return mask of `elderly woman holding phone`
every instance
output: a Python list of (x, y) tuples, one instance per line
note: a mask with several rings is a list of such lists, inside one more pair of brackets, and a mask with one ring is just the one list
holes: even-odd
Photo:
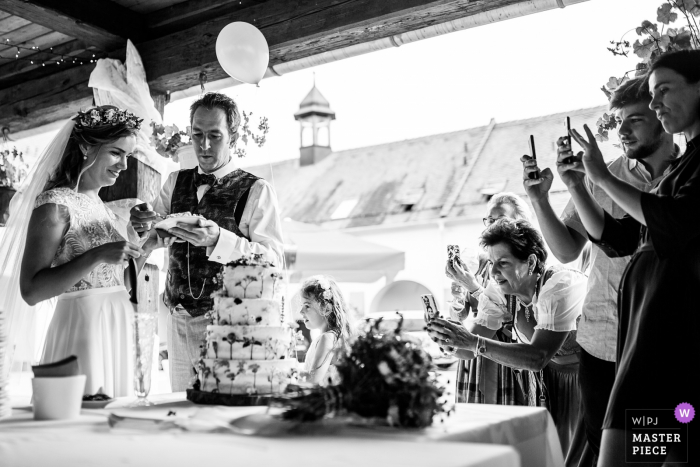
[[(547, 405), (556, 425), (567, 465), (577, 465), (586, 443), (581, 414), (578, 381), (578, 345), (575, 340), (576, 329), (586, 291), (586, 276), (579, 272), (559, 266), (546, 267), (547, 253), (541, 234), (527, 221), (501, 218), (482, 233), (481, 246), (487, 250), (491, 267), (491, 284), (479, 297), (477, 317), (465, 326), (441, 319), (435, 319), (428, 324), (429, 335), (437, 342), (452, 349), (459, 358), (469, 360), (478, 355), (508, 367), (522, 370), (521, 384), (530, 405)], [(493, 338), (497, 330), (509, 321), (513, 321), (513, 329), (517, 342), (502, 342)]]
[[(512, 369), (481, 357), (468, 360), (459, 360), (456, 377), (456, 402), (487, 403), (505, 405), (524, 405), (522, 392), (518, 391)], [(476, 271), (472, 272), (461, 260), (458, 255), (448, 258), (445, 271), (448, 278), (452, 279), (452, 293), (455, 297), (450, 310), (451, 319), (468, 324), (474, 320), (480, 296), (488, 285), (490, 279), (487, 254), (483, 253), (479, 255)], [(489, 200), (483, 221), (486, 229), (501, 218), (530, 220), (530, 211), (524, 200), (514, 193), (503, 192), (495, 195)], [(488, 335), (504, 342), (512, 342), (511, 326), (508, 325)]]
[[(698, 408), (698, 389), (688, 365), (698, 353), (695, 335), (699, 326), (697, 292), (700, 288), (700, 126), (700, 50), (665, 53), (652, 64), (647, 76), (651, 98), (650, 106), (668, 134), (683, 133), (688, 144), (684, 155), (671, 162), (671, 170), (653, 191), (645, 193), (625, 183), (610, 173), (590, 129), (585, 127), (586, 137), (572, 129), (572, 136), (584, 149), (572, 163), (564, 163), (573, 154), (564, 137), (559, 140), (558, 170), (571, 170), (584, 173), (630, 215), (620, 219), (614, 219), (585, 194), (574, 200), (590, 239), (599, 245), (606, 254), (613, 257), (634, 254), (621, 280), (618, 292), (618, 312), (619, 320), (616, 376), (604, 422), (599, 467), (623, 465), (626, 456), (625, 430), (632, 425), (630, 409), (641, 409), (656, 417), (664, 410), (669, 414), (683, 402)], [(688, 445), (673, 442), (667, 451), (666, 462), (698, 462), (697, 454), (687, 452)], [(653, 379), (648, 371), (653, 368)]]

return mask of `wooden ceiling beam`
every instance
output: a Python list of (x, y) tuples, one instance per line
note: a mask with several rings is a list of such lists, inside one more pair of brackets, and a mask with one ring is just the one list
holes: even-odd
[[(137, 47), (143, 60), (152, 93), (172, 92), (198, 85), (200, 72), (206, 72), (209, 81), (229, 77), (218, 65), (215, 52), (215, 41), (222, 28), (233, 21), (247, 21), (261, 29), (270, 45), (270, 64), (274, 65), (438, 24), (527, 0), (269, 0), (237, 12), (215, 18), (174, 34), (144, 42)], [(19, 84), (0, 90), (0, 126), (9, 126), (12, 132), (34, 128), (53, 119), (67, 118), (93, 99), (87, 84), (93, 66), (85, 65)], [(123, 49), (113, 51), (110, 56), (123, 58)], [(48, 117), (41, 109), (48, 109)], [(15, 3), (20, 0), (8, 0)]]
[(65, 69), (40, 79), (24, 82), (2, 90), (0, 94), (0, 127), (9, 127), (11, 134), (48, 124), (68, 118), (79, 110), (89, 107), (93, 103), (92, 90), (87, 85), (93, 66), (85, 65), (69, 69)]
[(146, 17), (147, 26), (152, 29), (166, 26), (183, 21), (190, 21), (194, 18), (201, 19), (201, 16), (225, 6), (234, 6), (235, 9), (240, 9), (235, 6), (240, 5), (239, 1), (231, 0), (188, 0), (190, 1), (181, 2), (148, 14)]
[[(13, 40), (11, 47), (0, 42), (0, 57), (5, 58), (10, 58), (14, 59), (18, 51), (17, 46), (24, 48), (30, 48), (34, 46), (42, 48), (48, 44), (45, 40), (40, 39), (52, 33), (56, 38), (61, 37), (66, 38), (67, 36), (56, 32), (42, 26), (33, 23), (16, 30), (21, 33), (12, 36)], [(29, 50), (21, 49), (19, 55), (22, 56), (27, 56), (34, 52)]]
[[(29, 59), (35, 63), (23, 59), (3, 64), (0, 60), (0, 89), (4, 89), (19, 83), (36, 79), (52, 74), (58, 70), (56, 66), (69, 68), (73, 66), (72, 59), (76, 57), (80, 57), (76, 65), (80, 65), (80, 59), (84, 62), (89, 62), (91, 53), (98, 51), (95, 49), (91, 49), (82, 41), (72, 39), (68, 39), (68, 42), (62, 43), (53, 47), (50, 52), (41, 50), (34, 52), (24, 51)], [(46, 40), (55, 43), (63, 38), (55, 36), (65, 36), (60, 33), (54, 32), (46, 35)], [(59, 65), (56, 65), (56, 55), (61, 55), (65, 56), (68, 63)], [(46, 62), (50, 62), (49, 65), (43, 66), (41, 65)]]
[(216, 38), (223, 27), (234, 21), (244, 21), (253, 24), (263, 32), (270, 47), (270, 61), (271, 65), (301, 58), (426, 27), (512, 4), (520, 3), (527, 0), (272, 0), (232, 13), (218, 16), (188, 29), (139, 44), (139, 50), (145, 65), (151, 88), (158, 92), (174, 91), (198, 85), (200, 71), (206, 71), (209, 81), (226, 78), (227, 74), (219, 66), (215, 52)]
[(109, 51), (123, 47), (126, 39), (130, 39), (136, 43), (145, 39), (148, 35), (144, 17), (110, 0), (2, 0), (2, 10), (32, 22), (81, 40), (104, 51)]
[(31, 24), (31, 22), (23, 18), (9, 14), (8, 14), (0, 19), (0, 33), (3, 37), (0, 37), (1, 41), (4, 42), (8, 34), (17, 29), (27, 25)]

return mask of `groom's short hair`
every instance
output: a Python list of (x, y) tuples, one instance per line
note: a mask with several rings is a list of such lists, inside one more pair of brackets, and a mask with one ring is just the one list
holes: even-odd
[(639, 78), (630, 78), (614, 90), (610, 98), (609, 105), (610, 110), (618, 110), (629, 105), (636, 104), (640, 102), (648, 104), (651, 100), (651, 97), (649, 93), (648, 83), (645, 79)]
[(241, 119), (239, 110), (234, 100), (224, 94), (213, 92), (208, 92), (191, 104), (190, 111), (190, 122), (192, 125), (194, 115), (197, 109), (201, 107), (211, 110), (217, 108), (223, 110), (226, 116), (229, 133), (231, 137), (231, 145), (235, 143), (239, 136), (238, 131)]

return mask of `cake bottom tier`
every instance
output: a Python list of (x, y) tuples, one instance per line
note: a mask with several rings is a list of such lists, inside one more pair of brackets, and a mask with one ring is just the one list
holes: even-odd
[(240, 360), (218, 359), (201, 359), (197, 370), (200, 383), (200, 391), (234, 395), (241, 394), (253, 395), (258, 394), (277, 394), (283, 392), (289, 383), (296, 382), (298, 373), (298, 361), (294, 359), (270, 360)]

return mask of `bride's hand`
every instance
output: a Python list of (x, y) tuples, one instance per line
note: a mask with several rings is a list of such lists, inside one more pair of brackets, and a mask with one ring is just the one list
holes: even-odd
[(428, 333), (432, 339), (440, 345), (460, 349), (472, 350), (476, 343), (476, 336), (467, 330), (463, 325), (454, 323), (444, 319), (436, 318), (429, 322), (427, 326)]
[(146, 253), (136, 245), (132, 243), (124, 241), (120, 241), (118, 242), (106, 243), (90, 250), (87, 252), (93, 255), (95, 260), (98, 264), (102, 263), (111, 264), (124, 264), (131, 258), (137, 258)]
[(164, 238), (158, 235), (157, 229), (153, 229), (148, 232), (148, 236), (147, 240), (143, 243), (142, 248), (146, 254), (150, 254), (153, 250), (161, 248), (165, 248), (169, 246), (176, 237), (166, 237)]

